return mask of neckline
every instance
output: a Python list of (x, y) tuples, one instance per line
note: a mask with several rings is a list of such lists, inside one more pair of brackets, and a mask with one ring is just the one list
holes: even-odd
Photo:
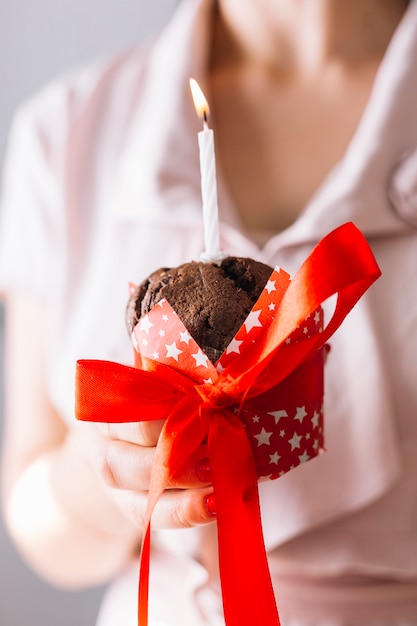
[[(378, 132), (378, 120), (383, 124), (384, 119), (380, 120), (382, 112), (378, 102), (382, 91), (391, 96), (388, 111), (393, 100), (392, 94), (396, 91), (391, 85), (392, 74), (389, 70), (394, 63), (399, 66), (398, 59), (403, 56), (404, 65), (408, 68), (412, 67), (412, 57), (406, 59), (404, 54), (405, 44), (404, 31), (411, 30), (412, 34), (416, 32), (417, 2), (412, 0), (406, 9), (394, 33), (376, 72), (368, 98), (355, 130), (342, 156), (328, 172), (293, 222), (284, 229), (265, 237), (265, 233), (261, 229), (257, 231), (247, 228), (233, 199), (219, 164), (217, 166), (220, 212), (232, 228), (237, 230), (241, 236), (253, 246), (259, 254), (264, 256), (287, 240), (290, 244), (303, 232), (306, 237), (308, 229), (306, 224), (311, 216), (317, 218), (321, 204), (322, 210), (331, 199), (333, 205), (338, 196), (348, 202), (350, 195), (355, 193), (361, 170), (366, 171), (369, 157), (379, 157), (373, 153), (374, 139), (373, 132)], [(312, 240), (317, 238), (313, 228), (311, 235)], [(207, 62), (209, 52), (208, 48), (204, 57)], [(334, 226), (340, 225), (333, 217)], [(398, 221), (397, 217), (391, 212), (394, 219)], [(415, 20), (411, 15), (413, 9)], [(210, 37), (206, 37), (206, 41), (210, 41)], [(361, 221), (357, 214), (357, 221)]]

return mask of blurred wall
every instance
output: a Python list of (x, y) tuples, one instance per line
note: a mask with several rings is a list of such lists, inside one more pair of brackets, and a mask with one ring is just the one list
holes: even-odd
[[(3, 163), (7, 136), (13, 111), (19, 103), (56, 75), (90, 60), (96, 56), (122, 49), (149, 36), (161, 28), (173, 11), (179, 0), (0, 0), (0, 169)], [(23, 563), (11, 544), (0, 520), (0, 626), (93, 626), (102, 591), (98, 589), (71, 593), (55, 590), (36, 578)], [(0, 357), (3, 351), (3, 312), (0, 307)], [(0, 428), (2, 425), (3, 391), (0, 387)]]

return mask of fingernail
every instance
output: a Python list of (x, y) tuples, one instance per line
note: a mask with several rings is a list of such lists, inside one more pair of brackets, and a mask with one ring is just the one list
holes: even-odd
[(209, 460), (206, 458), (198, 461), (196, 468), (196, 473), (199, 480), (204, 483), (211, 483), (212, 481), (211, 474), (211, 470)]
[(207, 508), (210, 514), (214, 516), (217, 514), (216, 505), (214, 494), (211, 494), (206, 498)]

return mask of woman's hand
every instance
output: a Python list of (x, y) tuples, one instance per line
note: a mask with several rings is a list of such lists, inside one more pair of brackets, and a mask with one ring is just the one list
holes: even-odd
[[(122, 424), (79, 424), (79, 431), (83, 429), (88, 440), (88, 446), (84, 446), (84, 451), (92, 468), (110, 490), (111, 497), (126, 517), (142, 529), (146, 511), (152, 466), (155, 454), (155, 449), (163, 424), (162, 420)], [(158, 502), (152, 516), (152, 528), (182, 528), (209, 523), (215, 519), (214, 504), (206, 446), (201, 445), (194, 457), (190, 458), (181, 476), (168, 485)]]

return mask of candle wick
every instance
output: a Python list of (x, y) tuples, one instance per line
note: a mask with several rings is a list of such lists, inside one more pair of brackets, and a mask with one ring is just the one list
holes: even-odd
[(203, 127), (204, 129), (208, 129), (208, 120), (207, 111), (205, 110), (203, 110)]

